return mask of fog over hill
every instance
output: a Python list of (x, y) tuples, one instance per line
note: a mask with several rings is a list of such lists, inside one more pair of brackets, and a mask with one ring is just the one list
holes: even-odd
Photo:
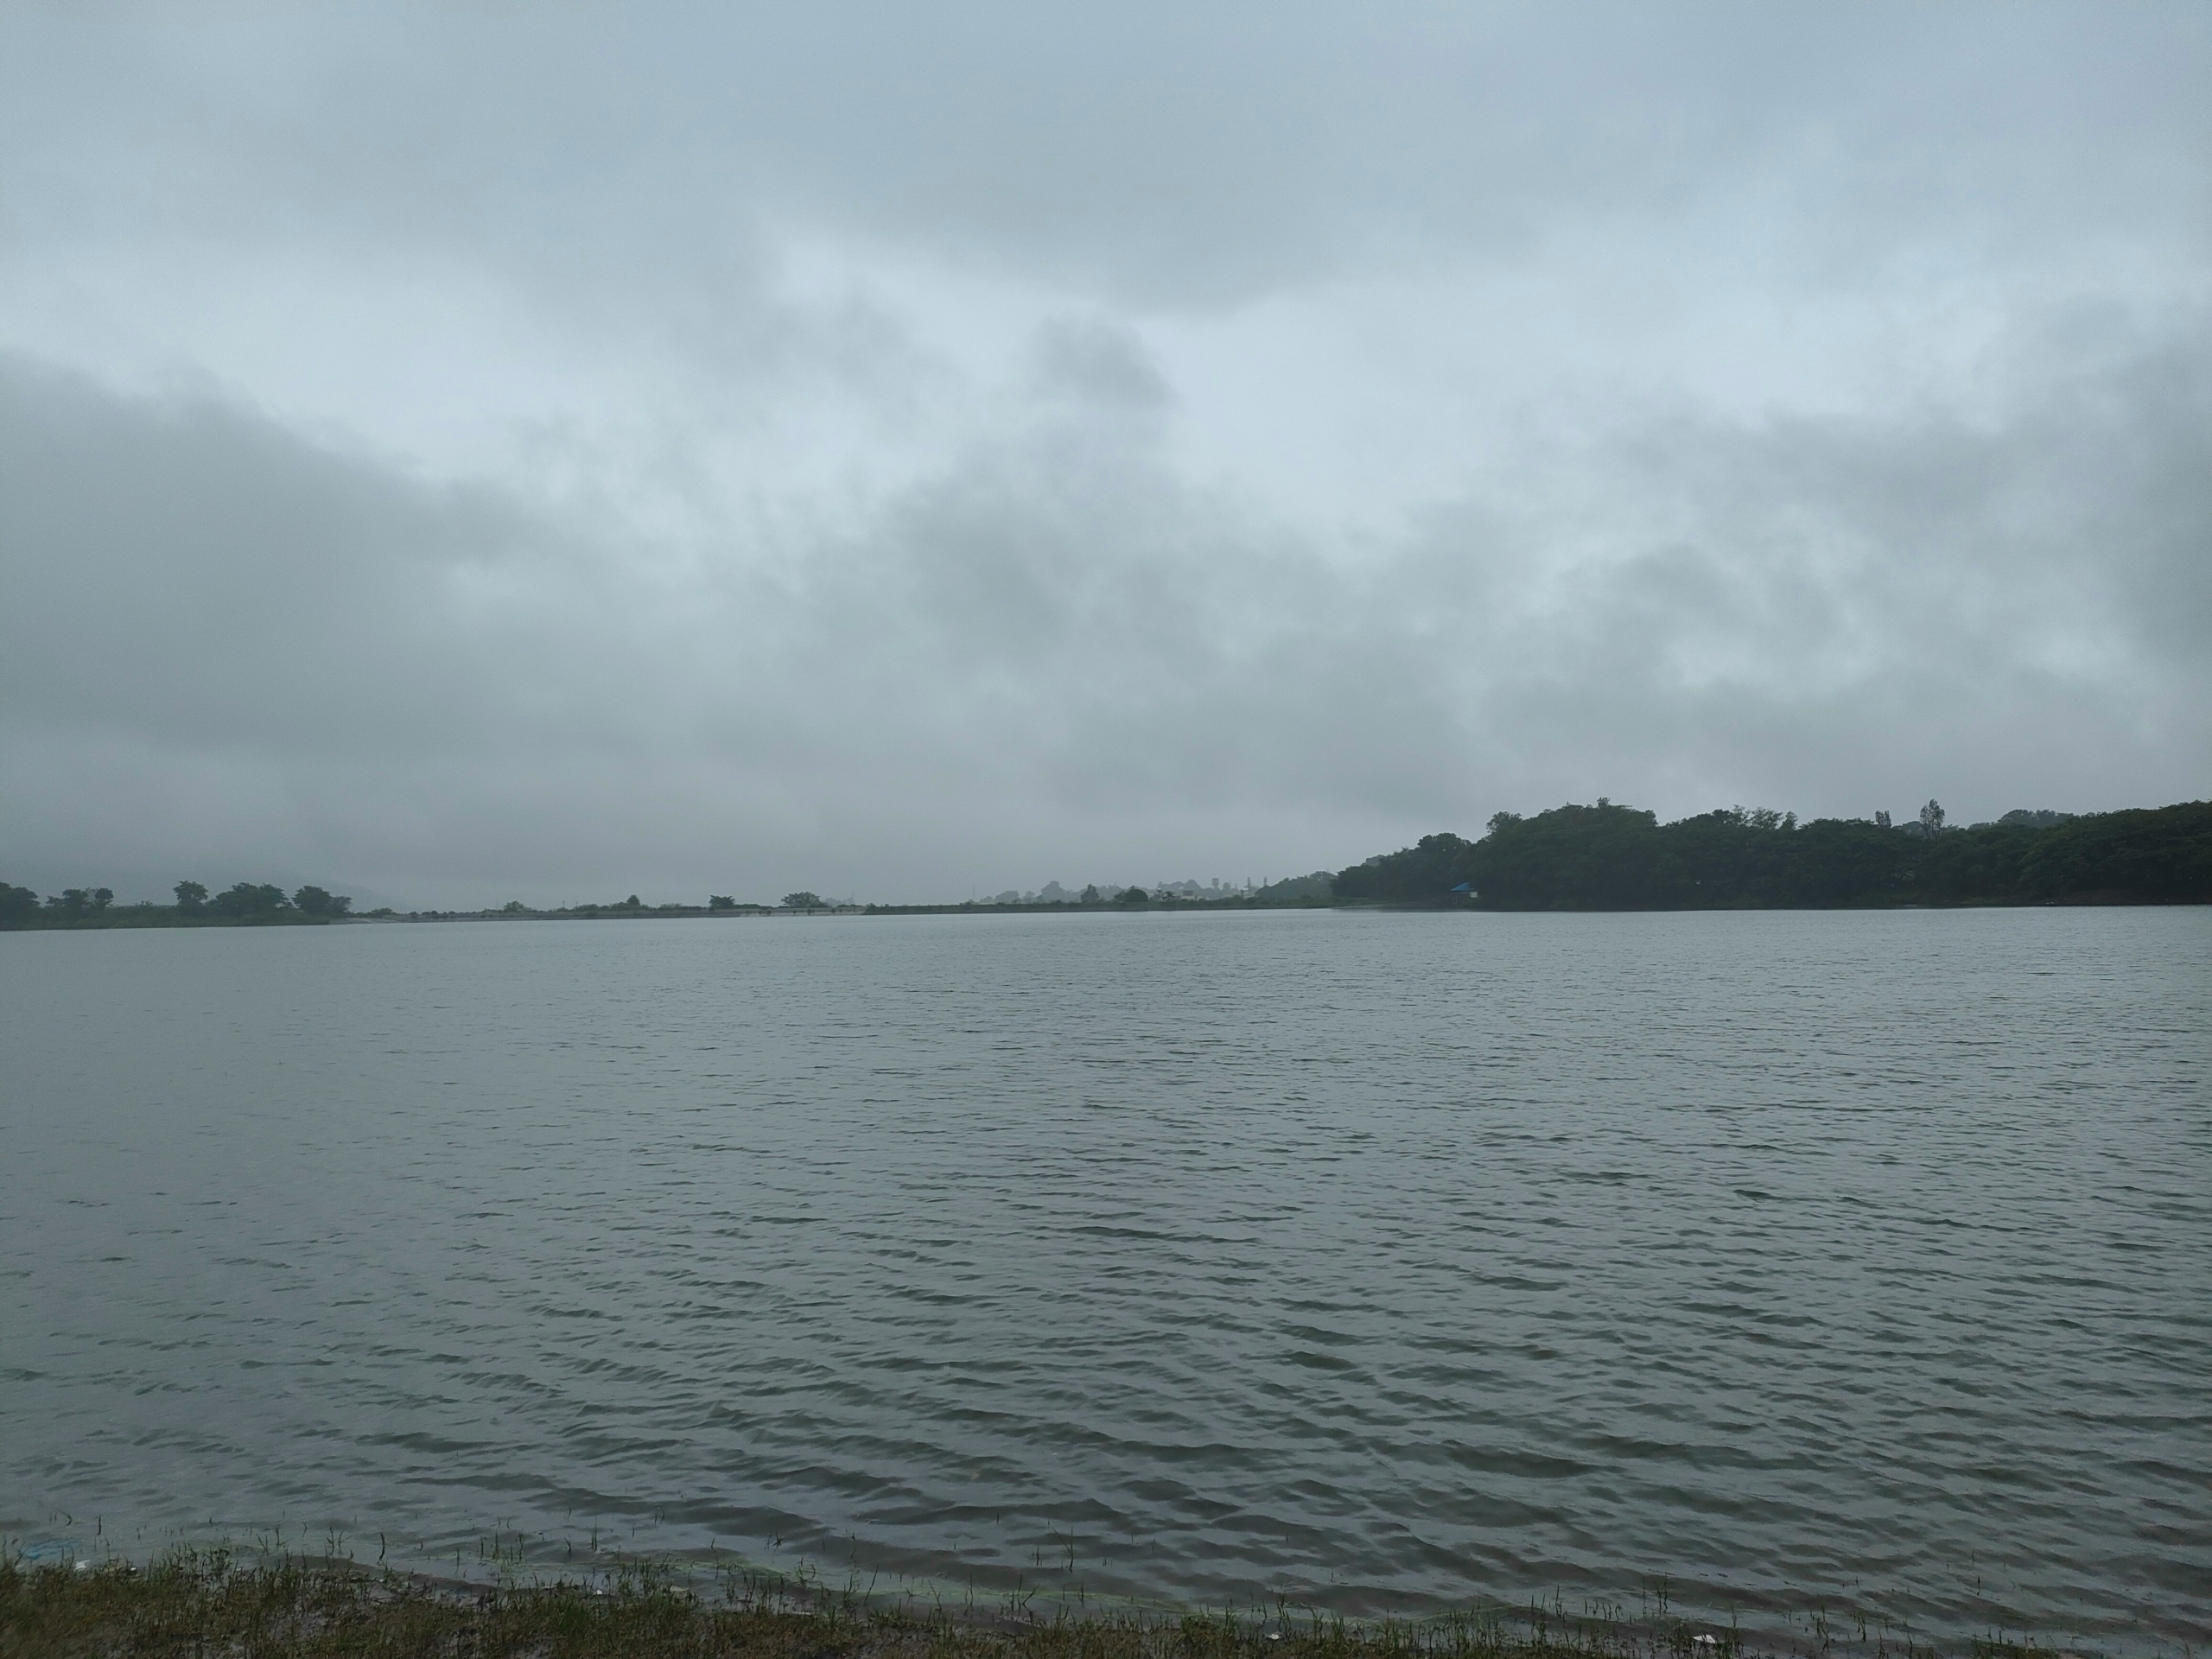
[(1406, 7), (818, 7), (773, 16), (672, 8), (11, 9), (0, 41), (0, 876), (35, 887), (331, 879), (406, 906), (798, 888), (928, 902), (1040, 886), (1053, 871), (1334, 869), (1430, 833), (1606, 794), (1675, 817), (1740, 800), (1786, 802), (1808, 818), (1946, 804), (1965, 823), (2029, 802), (2079, 812), (2212, 795), (2212, 22), (2201, 3), (2130, 5)]

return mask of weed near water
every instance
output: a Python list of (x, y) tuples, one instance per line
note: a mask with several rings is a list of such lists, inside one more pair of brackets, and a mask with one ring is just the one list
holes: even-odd
[[(480, 1586), (368, 1571), (350, 1561), (294, 1558), (241, 1564), (226, 1552), (175, 1552), (142, 1568), (118, 1561), (91, 1567), (0, 1560), (0, 1659), (132, 1659), (190, 1655), (195, 1659), (396, 1659), (399, 1656), (452, 1656), (454, 1659), (594, 1659), (601, 1656), (641, 1659), (1752, 1659), (1731, 1631), (1700, 1631), (1692, 1626), (1496, 1616), (1357, 1624), (1324, 1617), (1101, 1614), (1076, 1617), (957, 1617), (798, 1592), (784, 1580), (727, 1573), (707, 1594), (669, 1573), (640, 1567), (602, 1583)], [(1975, 1659), (2049, 1659), (2011, 1644), (1978, 1643)], [(1896, 1659), (1933, 1659), (1930, 1649), (1898, 1649)]]

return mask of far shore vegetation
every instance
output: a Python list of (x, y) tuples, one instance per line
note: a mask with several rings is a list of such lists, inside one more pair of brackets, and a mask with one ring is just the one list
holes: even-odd
[(485, 911), (354, 912), (351, 898), (311, 885), (293, 891), (243, 880), (217, 893), (193, 880), (175, 884), (174, 904), (117, 903), (109, 887), (69, 888), (48, 896), (0, 880), (0, 931), (531, 919), (615, 920), (649, 918), (1312, 908), (1348, 906), (1519, 911), (1655, 910), (2212, 903), (2212, 801), (2080, 816), (2047, 810), (2015, 810), (1993, 821), (1955, 827), (1934, 799), (1912, 817), (1799, 820), (1794, 813), (1732, 806), (1661, 824), (1654, 812), (1600, 799), (1593, 805), (1567, 804), (1528, 817), (1500, 811), (1477, 840), (1443, 831), (1349, 868), (1242, 887), (1192, 881), (1020, 892), (947, 905), (864, 905), (801, 889), (768, 904), (710, 893), (704, 904), (626, 899), (537, 909), (517, 899)]
[(140, 902), (118, 905), (110, 887), (68, 888), (43, 899), (31, 889), (0, 881), (0, 929), (276, 925), (324, 925), (350, 917), (353, 900), (317, 886), (305, 885), (289, 893), (271, 884), (241, 881), (217, 893), (198, 881), (186, 880), (175, 884), (173, 904)]
[(1661, 824), (1654, 813), (1601, 799), (1594, 805), (1566, 805), (1528, 817), (1499, 812), (1478, 841), (1442, 833), (1338, 873), (1332, 889), (1339, 899), (1423, 905), (1458, 900), (1491, 910), (1795, 908), (2093, 903), (2191, 903), (2212, 901), (2212, 801), (2080, 816), (2024, 809), (1964, 828), (1949, 825), (1941, 804), (1931, 799), (1913, 819), (1822, 819), (1800, 823), (1794, 814), (1735, 806)]
[(1763, 1656), (1866, 1659), (2047, 1659), (2053, 1649), (1999, 1634), (1941, 1646), (1905, 1630), (1847, 1630), (1848, 1615), (1815, 1618), (1808, 1630), (1761, 1632), (1684, 1618), (1671, 1611), (1663, 1585), (1631, 1618), (1620, 1605), (1497, 1606), (1433, 1618), (1351, 1622), (1287, 1603), (1245, 1612), (1129, 1611), (1062, 1594), (1040, 1606), (1034, 1592), (957, 1601), (834, 1592), (757, 1571), (722, 1570), (703, 1580), (645, 1565), (600, 1579), (548, 1583), (436, 1580), (362, 1567), (334, 1556), (242, 1561), (219, 1551), (172, 1553), (142, 1567), (122, 1560), (35, 1565), (0, 1556), (0, 1654), (112, 1659), (232, 1655), (266, 1659), (370, 1659), (371, 1656), (469, 1656), (473, 1659), (1763, 1659)]

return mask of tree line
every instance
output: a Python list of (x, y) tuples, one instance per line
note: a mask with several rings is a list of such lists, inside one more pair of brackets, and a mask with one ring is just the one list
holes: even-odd
[[(1840, 907), (1929, 904), (2084, 902), (2212, 902), (2212, 801), (2086, 815), (2018, 810), (1993, 822), (1955, 828), (1935, 800), (1900, 824), (1881, 811), (1868, 818), (1798, 820), (1794, 813), (1732, 806), (1661, 824), (1655, 813), (1601, 799), (1594, 805), (1567, 804), (1528, 817), (1500, 811), (1475, 841), (1446, 831), (1326, 876), (1323, 872), (1233, 900), (1237, 907), (1335, 900), (1535, 910)], [(241, 881), (218, 893), (191, 880), (175, 883), (174, 905), (116, 905), (111, 888), (69, 888), (48, 896), (0, 880), (0, 929), (327, 923), (352, 915), (352, 899), (309, 884), (289, 894), (273, 884)], [(1161, 905), (1175, 896), (1128, 887), (1109, 897), (1095, 887), (1051, 907)], [(649, 911), (635, 894), (617, 906), (578, 906), (566, 914), (634, 914)], [(818, 894), (785, 894), (787, 908), (823, 908)], [(710, 896), (710, 910), (745, 909), (727, 895)]]
[(142, 903), (117, 906), (111, 888), (68, 888), (44, 898), (32, 889), (0, 881), (0, 928), (76, 927), (324, 923), (350, 915), (353, 899), (308, 884), (289, 894), (273, 884), (241, 881), (218, 893), (195, 880), (176, 882), (173, 906)]
[(1931, 800), (1913, 820), (1895, 824), (1885, 811), (1863, 819), (1819, 819), (1800, 824), (1794, 813), (1729, 807), (1662, 824), (1655, 813), (1600, 799), (1596, 805), (1567, 804), (1529, 817), (1501, 811), (1477, 841), (1443, 832), (1338, 873), (1332, 890), (1342, 899), (1535, 910), (1829, 907), (1935, 904), (2079, 902), (2200, 902), (2212, 900), (2212, 801), (2086, 815), (2024, 810), (1965, 828), (1948, 825), (1941, 804)]

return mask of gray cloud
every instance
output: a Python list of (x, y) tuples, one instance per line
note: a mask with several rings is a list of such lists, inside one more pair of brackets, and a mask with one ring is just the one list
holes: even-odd
[(2206, 793), (2212, 593), (2212, 335), (2206, 304), (2211, 29), (2199, 9), (2016, 7), (1818, 15), (1734, 7), (1270, 13), (835, 10), (777, 21), (670, 12), (239, 15), (187, 29), (158, 12), (16, 15), (0, 54), (0, 874), (36, 883), (326, 876), (425, 902), (789, 887), (931, 898), (1052, 879), (1267, 874), (1348, 861), (1426, 831), (1602, 792), (1678, 812), (1738, 799), (1854, 813), (1942, 795), (1961, 817), (2024, 804), (2094, 807)]
[(395, 241), (493, 244), (595, 287), (615, 249), (628, 276), (649, 267), (711, 284), (746, 280), (760, 256), (755, 217), (787, 211), (1023, 264), (1135, 296), (1212, 303), (1293, 278), (1459, 245), (1522, 247), (1567, 212), (1662, 220), (1766, 173), (1785, 188), (1762, 204), (1771, 219), (1813, 207), (1819, 245), (1855, 260), (1964, 215), (2007, 245), (2157, 225), (2202, 249), (2206, 183), (2191, 158), (2212, 145), (2201, 97), (2212, 30), (2195, 6), (1874, 5), (1836, 12), (1749, 4), (1403, 7), (1353, 16), (1338, 7), (1044, 9), (998, 3), (915, 10), (849, 3), (788, 15), (675, 6), (593, 10), (240, 9), (226, 17), (118, 6), (93, 21), (19, 20), (9, 143), (19, 184), (45, 182), (18, 214), (96, 223), (102, 207), (66, 199), (92, 172), (115, 207), (156, 223), (246, 232), (309, 221), (383, 247)]
[(1528, 497), (1441, 509), (1383, 555), (1347, 569), (1294, 534), (1175, 478), (1146, 434), (1080, 410), (970, 454), (885, 503), (857, 535), (654, 581), (633, 546), (584, 540), (518, 499), (425, 484), (219, 404), (141, 405), (16, 363), (0, 379), (0, 534), (11, 594), (0, 682), (11, 775), (7, 837), (17, 859), (68, 863), (87, 800), (111, 801), (100, 852), (135, 869), (180, 843), (167, 791), (196, 797), (192, 855), (346, 865), (387, 887), (513, 883), (797, 881), (816, 860), (855, 886), (939, 893), (965, 866), (1018, 870), (1332, 861), (1417, 828), (1603, 791), (1684, 810), (1743, 793), (1816, 810), (1863, 811), (1950, 791), (1977, 811), (2037, 794), (2078, 806), (2168, 793), (2207, 753), (2205, 432), (2212, 428), (2212, 350), (2201, 330), (2043, 393), (1993, 429), (1793, 420), (1751, 429), (1669, 423), (1579, 458), (1572, 476), (1615, 505), (1595, 527)]

